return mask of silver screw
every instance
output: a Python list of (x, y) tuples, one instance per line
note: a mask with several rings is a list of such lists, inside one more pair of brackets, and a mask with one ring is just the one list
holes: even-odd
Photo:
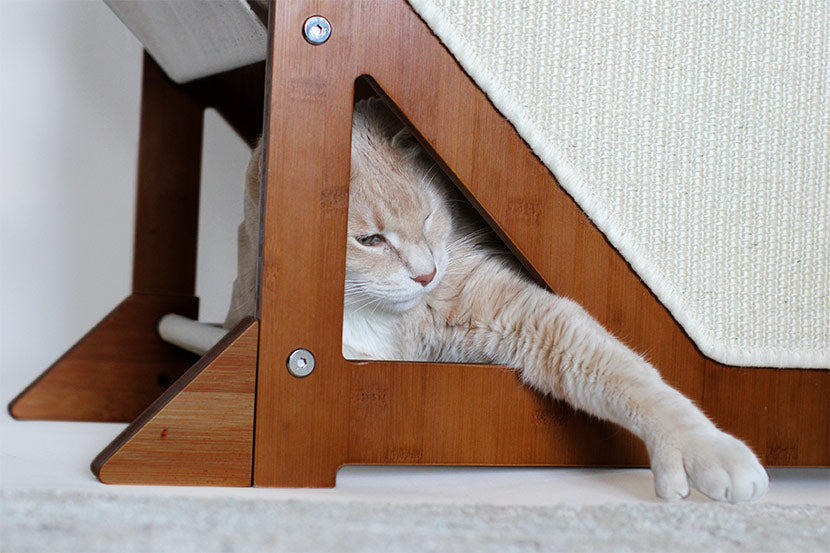
[(327, 19), (318, 15), (314, 15), (305, 20), (303, 27), (304, 36), (307, 41), (314, 45), (320, 45), (327, 41), (331, 34), (331, 25)]
[(296, 377), (301, 378), (309, 375), (313, 370), (315, 366), (315, 358), (311, 352), (302, 348), (300, 348), (293, 351), (287, 359), (287, 366), (289, 373)]

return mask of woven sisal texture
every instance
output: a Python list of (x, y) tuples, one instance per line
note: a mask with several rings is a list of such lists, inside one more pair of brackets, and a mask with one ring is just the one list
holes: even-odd
[(411, 4), (589, 216), (627, 260), (706, 355), (728, 365), (830, 368), (830, 169), (829, 96), (827, 70), (830, 59), (830, 8), (825, 0), (806, 0), (795, 4), (750, 0), (717, 2), (580, 0), (503, 2), (496, 0), (410, 0)]

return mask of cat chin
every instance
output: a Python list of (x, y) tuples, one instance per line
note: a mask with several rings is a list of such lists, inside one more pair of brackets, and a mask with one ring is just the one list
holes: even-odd
[(413, 297), (406, 299), (400, 299), (384, 298), (380, 305), (388, 312), (397, 314), (406, 312), (418, 305), (423, 299), (424, 293), (419, 293)]
[(421, 295), (411, 300), (400, 302), (396, 302), (389, 305), (391, 311), (398, 313), (403, 313), (413, 308), (419, 304), (422, 300), (423, 296)]

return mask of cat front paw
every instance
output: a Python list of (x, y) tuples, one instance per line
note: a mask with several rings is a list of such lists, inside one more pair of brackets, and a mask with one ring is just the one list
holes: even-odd
[(649, 448), (657, 496), (666, 499), (678, 499), (688, 496), (690, 485), (712, 499), (734, 503), (756, 500), (767, 491), (769, 483), (768, 475), (754, 454), (745, 444), (733, 437), (716, 429), (712, 428), (674, 434)]

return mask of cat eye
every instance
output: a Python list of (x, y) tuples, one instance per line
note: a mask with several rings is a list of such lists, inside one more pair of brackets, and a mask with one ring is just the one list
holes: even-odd
[(356, 240), (361, 244), (367, 246), (372, 246), (380, 244), (386, 241), (382, 235), (378, 234), (371, 235), (360, 237), (356, 237)]

